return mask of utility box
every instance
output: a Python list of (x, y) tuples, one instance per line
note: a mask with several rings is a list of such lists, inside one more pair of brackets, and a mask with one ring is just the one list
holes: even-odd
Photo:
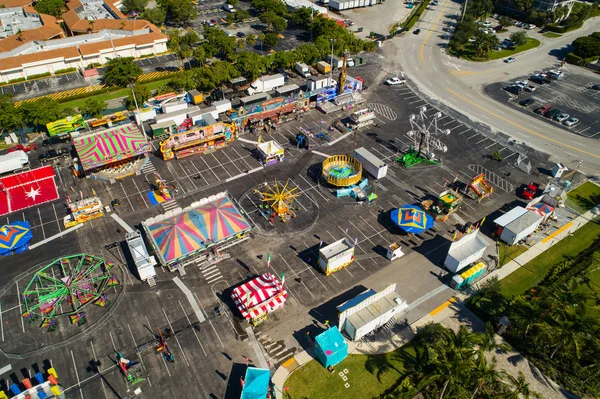
[(203, 94), (197, 90), (195, 88), (194, 90), (190, 90), (188, 93), (188, 101), (195, 105), (200, 105), (203, 101)]
[(354, 259), (354, 245), (348, 238), (344, 238), (324, 247), (319, 250), (319, 258), (318, 262), (321, 269), (327, 276), (349, 265)]
[(563, 177), (561, 176), (565, 173), (564, 172), (568, 171), (568, 168), (564, 166), (564, 165), (560, 163), (556, 163), (553, 167), (553, 168), (551, 172), (553, 177), (558, 178)]

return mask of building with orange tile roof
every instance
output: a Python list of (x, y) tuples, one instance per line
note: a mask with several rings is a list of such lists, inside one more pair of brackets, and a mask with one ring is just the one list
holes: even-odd
[[(57, 71), (71, 68), (84, 69), (91, 64), (104, 64), (110, 59), (116, 57), (139, 57), (167, 52), (167, 38), (157, 27), (145, 20), (130, 20), (109, 0), (86, 0), (84, 5), (80, 0), (70, 0), (66, 2), (67, 10), (60, 19), (47, 15), (37, 13), (34, 8), (27, 5), (20, 8), (4, 9), (0, 8), (0, 25), (2, 15), (23, 15), (24, 21), (33, 29), (21, 30), (5, 38), (0, 40), (0, 82), (7, 82), (17, 79), (27, 78), (32, 75), (48, 73), (53, 74)], [(67, 30), (66, 35), (58, 22), (63, 22)], [(0, 0), (0, 4), (4, 2), (17, 0)]]

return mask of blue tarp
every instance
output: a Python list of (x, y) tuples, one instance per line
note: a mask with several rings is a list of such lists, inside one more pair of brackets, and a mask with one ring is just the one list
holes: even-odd
[(376, 293), (373, 289), (369, 289), (369, 290), (362, 293), (342, 304), (337, 307), (339, 313), (341, 313), (345, 310), (353, 307), (357, 305), (369, 297), (375, 294)]
[(344, 360), (348, 355), (348, 345), (345, 341), (342, 335), (336, 326), (334, 326), (326, 330), (315, 338), (315, 354), (317, 358), (325, 367), (334, 366)]
[(391, 219), (396, 225), (407, 233), (418, 234), (433, 227), (434, 223), (434, 219), (417, 206), (408, 204), (399, 209), (394, 209), (391, 213)]
[(268, 369), (264, 369), (252, 367), (248, 367), (244, 379), (244, 386), (241, 395), (241, 399), (266, 399), (268, 391), (270, 379), (270, 372)]
[(32, 238), (32, 234), (30, 230), (30, 224), (27, 222), (16, 221), (0, 227), (0, 256), (7, 256), (13, 253), (19, 253), (23, 252), (27, 249)]

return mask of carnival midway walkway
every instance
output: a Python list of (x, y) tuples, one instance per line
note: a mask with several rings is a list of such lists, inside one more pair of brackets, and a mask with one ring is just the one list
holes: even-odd
[[(467, 324), (471, 329), (481, 331), (485, 329), (484, 323), (464, 306), (469, 296), (452, 290), (455, 294), (449, 299), (393, 336), (391, 340), (376, 342), (349, 342), (349, 354), (378, 354), (385, 353), (395, 350), (409, 342), (415, 335), (418, 328), (430, 322), (440, 323), (451, 328), (457, 328), (461, 324)], [(515, 259), (494, 271), (481, 280), (478, 285), (493, 277), (504, 278), (549, 248), (557, 242), (568, 236), (585, 224), (600, 215), (600, 205), (578, 217), (543, 239)], [(532, 389), (539, 393), (545, 398), (578, 398), (576, 396), (564, 391), (555, 383), (547, 378), (521, 355), (517, 352), (510, 352), (502, 354), (495, 353), (499, 366), (515, 376), (520, 370), (524, 373)], [(283, 397), (285, 382), (292, 372), (298, 369), (313, 359), (312, 354), (304, 350), (282, 364), (274, 373), (272, 380), (278, 393)], [(407, 316), (411, 311), (411, 307), (407, 310)], [(450, 287), (444, 286), (448, 291)], [(418, 300), (413, 302), (422, 302)]]

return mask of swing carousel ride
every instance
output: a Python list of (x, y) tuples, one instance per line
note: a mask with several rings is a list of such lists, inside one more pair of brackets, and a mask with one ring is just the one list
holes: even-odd
[(92, 303), (100, 307), (107, 306), (107, 289), (120, 283), (112, 270), (113, 264), (101, 258), (86, 254), (77, 254), (63, 257), (55, 260), (34, 273), (33, 277), (22, 293), (25, 312), (21, 315), (31, 324), (41, 319), (41, 327), (55, 327), (60, 317), (68, 316), (71, 324), (83, 325), (86, 320), (85, 307)]
[(263, 185), (261, 189), (258, 189), (254, 192), (259, 195), (262, 204), (258, 206), (265, 210), (271, 221), (278, 217), (284, 222), (287, 222), (287, 217), (296, 218), (297, 216), (293, 209), (301, 193), (297, 192), (296, 193), (297, 187), (291, 188), (289, 180), (284, 183), (276, 182), (272, 184)]

